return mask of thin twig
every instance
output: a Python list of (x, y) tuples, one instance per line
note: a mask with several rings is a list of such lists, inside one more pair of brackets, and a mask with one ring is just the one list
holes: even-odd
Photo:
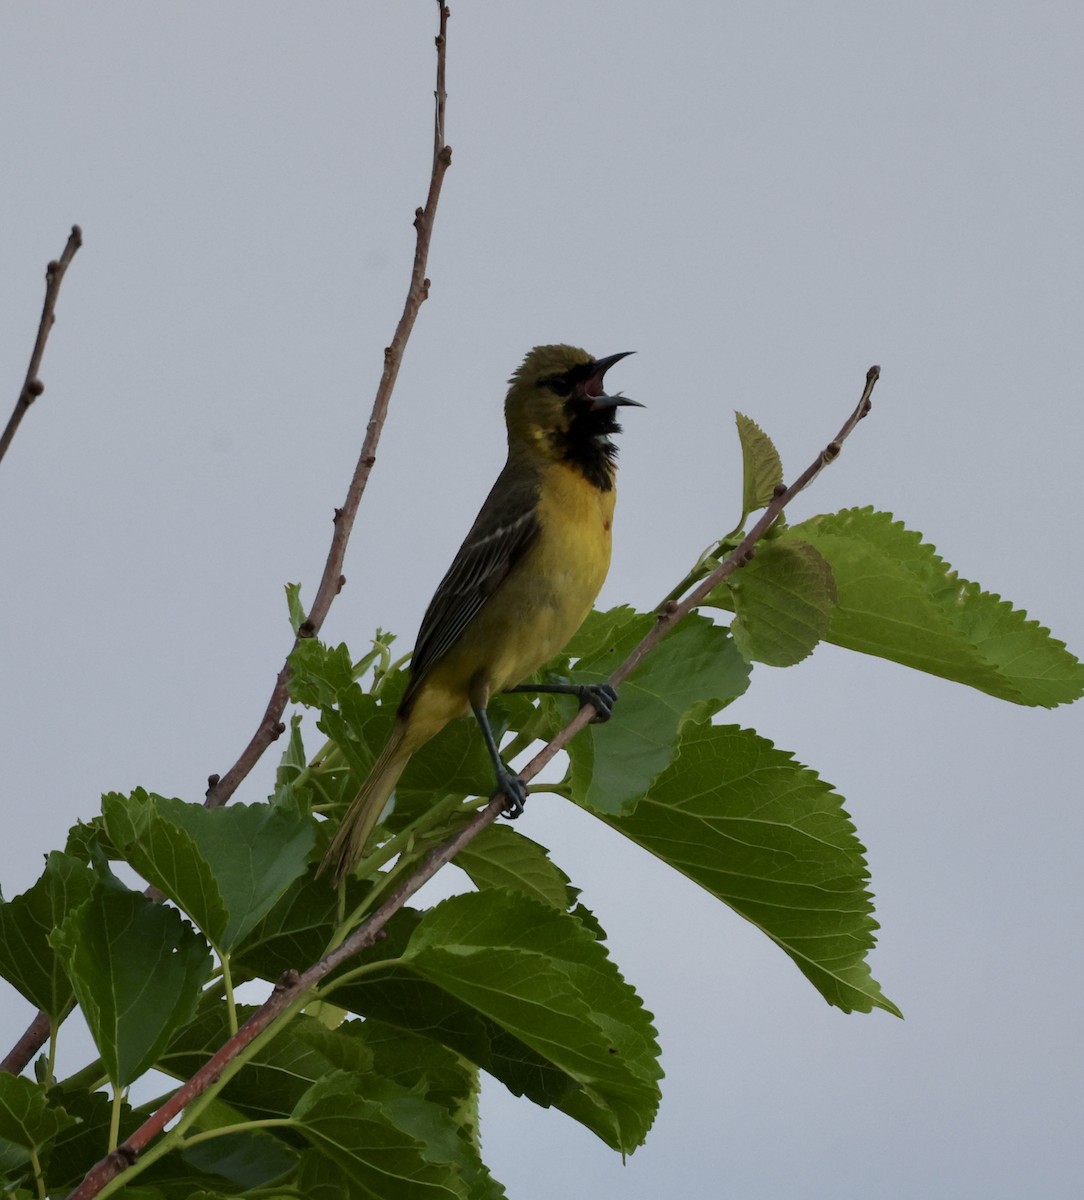
[(46, 270), (46, 290), (42, 313), (26, 376), (13, 412), (0, 438), (0, 460), (2, 460), (26, 412), (32, 404), (44, 392), (44, 385), (39, 376), (40, 367), (49, 334), (55, 321), (55, 309), (62, 280), (72, 259), (82, 243), (82, 232), (78, 225), (74, 224), (61, 257), (48, 263)]
[[(217, 1083), (248, 1045), (279, 1016), (345, 962), (380, 939), (384, 926), (431, 877), (499, 816), (508, 801), (499, 791), (454, 836), (431, 852), (416, 870), (361, 924), (340, 945), (302, 973), (286, 972), (268, 999), (231, 1038), (146, 1121), (118, 1149), (95, 1165), (67, 1200), (88, 1200), (131, 1164), (153, 1139), (198, 1096)], [(717, 584), (751, 559), (754, 547), (793, 498), (816, 478), (822, 469), (839, 455), (843, 442), (869, 410), (872, 390), (879, 376), (879, 367), (870, 367), (860, 403), (837, 435), (790, 487), (780, 487), (765, 512), (735, 550), (682, 601), (665, 604), (654, 627), (610, 678), (613, 684), (621, 683), (673, 626), (698, 605)], [(534, 777), (590, 719), (595, 710), (588, 704), (517, 774), (526, 781)]]
[[(430, 282), (425, 273), (434, 220), (443, 180), (451, 161), (451, 148), (444, 142), (445, 74), (448, 7), (441, 1), (439, 32), (435, 40), (437, 52), (433, 162), (426, 204), (415, 211), (416, 246), (410, 282), (404, 308), (391, 341), (384, 351), (384, 365), (360, 454), (343, 505), (334, 513), (334, 530), (325, 566), (311, 607), (298, 638), (313, 637), (319, 632), (332, 602), (346, 581), (341, 572), (347, 544), (363, 493), (376, 458), (376, 450), (403, 355), (422, 303), (428, 297)], [(222, 776), (210, 777), (205, 803), (210, 808), (225, 804), (271, 743), (283, 733), (282, 715), (286, 707), (289, 672), (288, 661), (279, 672), (269, 701), (257, 730), (235, 764)]]
[[(384, 350), (384, 365), (360, 454), (342, 507), (335, 510), (333, 536), (315, 598), (293, 648), (301, 638), (316, 636), (345, 580), (341, 572), (347, 544), (363, 493), (376, 458), (376, 451), (402, 358), (421, 305), (428, 296), (430, 282), (425, 270), (442, 183), (451, 161), (451, 148), (443, 141), (446, 98), (445, 75), (448, 7), (440, 1), (439, 32), (435, 40), (437, 53), (434, 130), (434, 153), (426, 204), (415, 211), (416, 246), (407, 297), (390, 345)], [(288, 658), (279, 672), (266, 708), (253, 736), (237, 760), (224, 775), (210, 775), (204, 803), (208, 807), (224, 806), (270, 745), (285, 731), (282, 716), (287, 702), (290, 673)], [(48, 1035), (48, 1018), (40, 1012), (0, 1065), (14, 1074), (22, 1071)], [(147, 894), (162, 898), (150, 888)]]

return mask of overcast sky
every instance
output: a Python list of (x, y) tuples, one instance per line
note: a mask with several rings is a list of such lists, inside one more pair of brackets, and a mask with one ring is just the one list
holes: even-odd
[[(732, 410), (746, 411), (774, 437), (793, 477), (851, 411), (870, 363), (883, 366), (872, 413), (791, 517), (870, 503), (918, 528), (963, 575), (1006, 597), (1084, 651), (1079, 520), (1084, 178), (1083, 6), (1066, 3), (511, 3), (459, 0), (450, 23), (448, 137), (454, 151), (431, 252), (432, 295), (418, 322), (325, 636), (362, 652), (376, 625), (398, 630), (409, 649), (422, 610), (503, 460), (503, 384), (530, 345), (562, 339), (601, 355), (636, 349), (612, 380), (649, 407), (626, 416), (613, 566), (601, 603), (654, 604), (737, 515), (740, 479)], [(290, 640), (281, 585), (298, 580), (311, 600), (403, 295), (429, 170), (436, 5), (432, 3), (3, 5), (0, 149), (6, 183), (0, 242), (0, 366), (13, 404), (37, 325), (44, 267), (78, 221), (86, 238), (65, 283), (43, 373), (46, 388), (0, 467), (0, 589), (5, 828), (0, 879), (8, 898), (28, 887), (75, 819), (96, 814), (101, 791), (139, 786), (196, 800), (251, 736)], [(663, 1194), (839, 1200), (1077, 1195), (1084, 1077), (1080, 1049), (1083, 812), (1078, 768), (1084, 707), (1030, 711), (876, 660), (823, 646), (797, 670), (756, 669), (751, 691), (726, 713), (814, 766), (842, 792), (869, 854), (881, 934), (872, 969), (907, 1020), (830, 1010), (778, 948), (716, 901), (556, 798), (533, 804), (521, 828), (551, 848), (609, 932), (612, 955), (656, 1016), (667, 1077), (658, 1125), (627, 1165), (573, 1121), (486, 1088), (484, 1154), (512, 1197), (653, 1198)], [(33, 1013), (6, 987), (0, 994), (4, 1051)], [(274, 764), (269, 756), (241, 798), (264, 796)]]

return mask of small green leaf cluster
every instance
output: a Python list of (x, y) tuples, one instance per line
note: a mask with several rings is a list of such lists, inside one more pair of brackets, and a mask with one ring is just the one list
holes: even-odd
[[(649, 1011), (609, 957), (603, 925), (546, 849), (513, 825), (488, 826), (453, 859), (471, 889), (427, 908), (399, 908), (374, 946), (292, 994), (282, 1017), (245, 1041), (253, 1010), (237, 1002), (240, 985), (290, 980), (332, 951), (488, 799), (492, 767), (472, 721), (454, 722), (412, 758), (358, 872), (339, 893), (315, 874), (337, 817), (345, 811), (388, 735), (406, 674), (381, 633), (358, 663), (347, 648), (302, 638), (291, 658), (291, 699), (315, 714), (324, 745), (307, 750), (300, 715), (293, 717), (270, 802), (213, 809), (144, 791), (105, 795), (97, 818), (75, 828), (30, 890), (0, 905), (0, 974), (48, 1018), (50, 1038), (33, 1080), (0, 1074), (0, 1180), (10, 1196), (66, 1196), (93, 1164), (125, 1141), (161, 1101), (132, 1102), (131, 1087), (146, 1093), (151, 1071), (183, 1082), (227, 1046), (216, 1080), (114, 1185), (139, 1200), (231, 1196), (500, 1198), (504, 1191), (484, 1167), (476, 1115), (481, 1072), (539, 1105), (560, 1109), (622, 1154), (636, 1150), (650, 1130), (659, 1102), (659, 1049)], [(615, 720), (589, 726), (570, 743), (562, 775), (530, 786), (563, 796), (721, 901), (776, 943), (826, 1001), (846, 1011), (897, 1013), (866, 964), (876, 930), (863, 847), (838, 795), (819, 775), (756, 733), (718, 718), (749, 686), (754, 664), (793, 665), (823, 640), (955, 680), (1016, 703), (1049, 706), (1077, 699), (1084, 687), (1082, 666), (1036, 622), (956, 575), (918, 535), (873, 509), (851, 509), (772, 529), (750, 561), (721, 581), (625, 678)], [(604, 681), (655, 625), (657, 616), (623, 607), (594, 613), (542, 678)], [(551, 738), (576, 712), (568, 696), (499, 696), (490, 715), (509, 762)], [(783, 469), (768, 437), (745, 417), (738, 420), (746, 472), (741, 525), (781, 490)], [(77, 1003), (92, 1033), (98, 1057), (65, 1078), (58, 1070), (61, 1024)], [(679, 591), (707, 577), (741, 539), (741, 527), (705, 550)], [(297, 588), (288, 597), (295, 631), (305, 623)]]

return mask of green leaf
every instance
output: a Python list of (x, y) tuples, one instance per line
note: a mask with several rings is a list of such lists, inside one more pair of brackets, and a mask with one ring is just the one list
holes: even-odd
[(334, 1161), (324, 1156), (320, 1151), (310, 1148), (301, 1154), (297, 1183), (299, 1194), (307, 1200), (352, 1200), (358, 1193), (352, 1190), (348, 1185), (345, 1177)]
[(35, 1154), (60, 1133), (78, 1122), (63, 1108), (50, 1103), (43, 1088), (26, 1078), (0, 1071), (0, 1138)]
[(783, 483), (783, 471), (778, 453), (772, 441), (755, 422), (740, 412), (735, 412), (735, 419), (741, 444), (743, 464), (743, 505), (742, 520), (738, 526), (743, 525), (748, 514), (768, 505), (774, 496), (775, 488)]
[[(289, 690), (291, 700), (320, 710), (319, 729), (336, 744), (356, 777), (345, 784), (353, 786), (366, 775), (390, 732), (396, 706), (395, 702), (381, 703), (379, 698), (363, 691), (354, 678), (352, 657), (345, 643), (331, 648), (315, 639), (302, 639), (289, 657), (291, 671)], [(353, 798), (352, 794), (343, 796), (344, 803)]]
[(111, 861), (119, 860), (120, 856), (106, 834), (103, 818), (99, 815), (86, 822), (81, 820), (69, 828), (63, 853), (85, 864), (90, 864), (100, 859)]
[(298, 583), (287, 583), (285, 587), (290, 623), (294, 634), (297, 635), (301, 627), (307, 619), (307, 615), (301, 602), (300, 593), (302, 586)]
[(479, 1081), (477, 1068), (449, 1049), (428, 1037), (373, 1019), (351, 1022), (347, 1027), (358, 1042), (366, 1047), (373, 1057), (373, 1070), (405, 1089), (444, 1107), (457, 1125), (466, 1130), (477, 1147), (477, 1105)]
[(35, 1200), (34, 1194), (16, 1187), (16, 1182), (29, 1180), (33, 1173), (33, 1165), (28, 1151), (0, 1137), (0, 1194), (7, 1200), (10, 1195), (16, 1198), (27, 1197)]
[(114, 882), (97, 882), (86, 902), (69, 914), (49, 940), (63, 958), (77, 997), (113, 1086), (127, 1086), (153, 1064), (175, 1030), (191, 1018), (201, 989), (213, 965), (205, 941), (176, 912)]
[(729, 629), (745, 659), (779, 667), (791, 666), (808, 656), (829, 631), (836, 600), (836, 589), (830, 565), (812, 545), (796, 537), (760, 542), (753, 558), (712, 592), (704, 603), (731, 609), (737, 614)]
[(558, 1106), (616, 1148), (629, 1153), (643, 1141), (658, 1105), (658, 1049), (648, 1013), (607, 956), (603, 945), (573, 917), (522, 895), (489, 891), (451, 897), (424, 915), (396, 959), (336, 992), (335, 1000), (358, 1011), (434, 1037), (502, 1080), (516, 1094), (526, 1094), (538, 1104)]
[[(263, 1130), (242, 1130), (227, 1134), (183, 1148), (180, 1156), (187, 1165), (204, 1174), (225, 1179), (231, 1186), (229, 1191), (265, 1188), (296, 1168), (297, 1154), (278, 1137)], [(216, 1128), (202, 1119), (196, 1127), (201, 1131)]]
[(184, 910), (220, 952), (227, 953), (254, 928), (305, 869), (315, 836), (313, 822), (307, 815), (287, 805), (234, 805), (214, 809), (153, 795), (139, 789), (128, 797), (113, 793), (103, 797), (103, 814), (109, 835), (131, 866)]
[(49, 942), (49, 934), (69, 913), (87, 899), (93, 887), (93, 873), (76, 858), (54, 851), (48, 855), (45, 872), (28, 891), (8, 902), (0, 898), (0, 974), (34, 1005), (48, 1013), (54, 1022), (59, 1020), (69, 1007), (74, 994), (64, 966)]
[[(338, 923), (338, 895), (325, 878), (317, 879), (310, 873), (296, 880), (231, 955), (234, 968), (274, 982), (285, 972), (313, 962), (322, 956)], [(347, 880), (347, 912), (359, 906), (371, 885), (363, 881)]]
[(307, 767), (308, 763), (300, 727), (302, 719), (298, 713), (290, 717), (290, 734), (276, 772), (276, 799), (279, 789), (287, 789)]
[(300, 1132), (356, 1186), (358, 1195), (389, 1200), (498, 1200), (505, 1192), (490, 1176), (470, 1145), (443, 1109), (386, 1080), (336, 1071), (313, 1085), (292, 1114)]
[[(572, 798), (594, 811), (617, 814), (634, 805), (672, 758), (678, 733), (687, 720), (700, 720), (715, 714), (747, 689), (751, 669), (736, 648), (727, 630), (693, 613), (666, 636), (621, 685), (615, 718), (605, 724), (591, 724), (570, 743)], [(635, 614), (587, 648), (573, 669), (577, 681), (591, 682), (606, 679), (616, 664), (622, 661), (657, 619), (651, 614)], [(561, 697), (562, 715), (566, 721), (575, 713), (575, 700)], [(598, 622), (594, 627), (605, 633), (606, 627)], [(615, 614), (599, 614), (607, 620)]]
[(871, 976), (864, 957), (876, 942), (863, 848), (836, 792), (813, 772), (750, 730), (704, 723), (685, 727), (676, 759), (631, 813), (601, 819), (718, 897), (773, 939), (792, 959), (828, 1002), (846, 1011), (870, 1011), (874, 1006), (901, 1015)]
[(916, 532), (910, 531), (888, 514), (864, 508), (815, 517), (793, 528), (779, 540), (800, 538), (812, 543), (830, 563), (837, 584), (838, 603), (827, 640), (971, 686), (994, 696), (1020, 704), (1052, 707), (1078, 699), (1084, 691), (1084, 667), (1049, 631), (1006, 602), (958, 576)]
[(550, 859), (548, 850), (508, 825), (490, 825), (457, 854), (453, 862), (465, 872), (479, 889), (500, 888), (524, 894), (562, 911), (567, 910), (574, 904), (578, 891), (570, 886), (569, 877)]

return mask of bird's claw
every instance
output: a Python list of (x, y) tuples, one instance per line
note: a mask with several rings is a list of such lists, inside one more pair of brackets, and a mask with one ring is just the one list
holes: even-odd
[(591, 723), (604, 723), (611, 718), (618, 695), (616, 690), (610, 683), (599, 683), (579, 686), (577, 692), (581, 707), (590, 703), (596, 710), (596, 714), (592, 719)]
[(517, 819), (523, 812), (528, 793), (527, 786), (522, 779), (503, 768), (497, 775), (497, 788), (504, 796), (506, 803), (501, 815), (508, 820)]

